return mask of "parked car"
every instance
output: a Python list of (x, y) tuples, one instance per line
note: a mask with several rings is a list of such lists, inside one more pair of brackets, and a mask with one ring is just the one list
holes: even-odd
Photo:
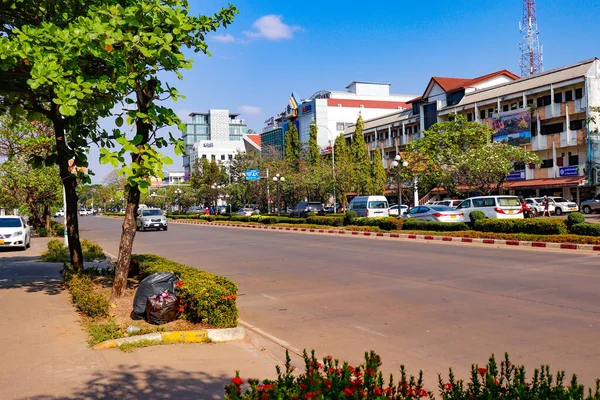
[(259, 211), (252, 208), (240, 208), (237, 212), (236, 214), (242, 216), (250, 216), (254, 214), (255, 213), (259, 213)]
[(65, 215), (65, 213), (63, 209), (59, 209), (53, 216), (55, 218), (64, 217)]
[(586, 214), (590, 214), (595, 211), (600, 211), (600, 194), (598, 194), (595, 198), (581, 202), (581, 210)]
[(25, 250), (30, 247), (30, 243), (31, 233), (30, 228), (22, 217), (11, 215), (0, 216), (0, 248), (17, 248), (23, 250)]
[[(327, 214), (328, 213), (334, 213), (334, 206), (332, 205), (333, 206), (328, 206), (324, 208), (323, 213)], [(336, 210), (335, 211), (336, 213), (340, 213), (343, 211), (341, 205), (337, 204), (335, 206)]]
[(144, 209), (138, 210), (138, 215), (136, 221), (137, 229), (140, 230), (145, 231), (150, 228), (159, 230), (162, 229), (166, 231), (168, 229), (168, 225), (167, 218), (163, 215), (161, 210), (157, 208), (146, 208)]
[(558, 216), (568, 212), (575, 212), (579, 211), (578, 205), (574, 202), (569, 201), (561, 197), (552, 197), (548, 196), (548, 200), (550, 201), (550, 204), (553, 204), (555, 208), (554, 213)]
[(399, 205), (391, 205), (388, 211), (390, 217), (391, 216), (400, 216), (405, 215), (409, 208), (407, 205), (402, 205), (399, 213), (398, 206)]
[(85, 209), (80, 209), (79, 211), (79, 215), (82, 216), (87, 216), (92, 215), (92, 211), (84, 208)]
[(348, 210), (354, 211), (360, 217), (385, 217), (389, 216), (389, 204), (385, 196), (359, 196), (352, 199), (348, 206)]
[(463, 222), (464, 213), (452, 207), (440, 205), (424, 206), (413, 207), (405, 216), (405, 218), (412, 219), (416, 219), (428, 221), (445, 222)]
[(324, 208), (322, 203), (316, 202), (308, 202), (304, 201), (297, 204), (290, 213), (290, 217), (295, 218), (306, 218), (309, 212), (317, 212), (315, 213), (323, 212)]
[(482, 211), (488, 218), (503, 219), (508, 219), (513, 218), (520, 219), (524, 219), (521, 203), (517, 196), (504, 196), (497, 195), (493, 196), (479, 196), (469, 198), (461, 202), (456, 209), (464, 213), (463, 220), (465, 222), (470, 222), (470, 213), (477, 210)]
[(450, 207), (455, 208), (462, 202), (462, 200), (458, 200), (448, 199), (446, 200), (439, 201), (434, 205), (446, 206)]
[[(536, 214), (538, 215), (542, 215), (545, 209), (544, 200), (543, 198), (525, 198), (525, 203), (535, 210)], [(555, 206), (553, 202), (549, 202), (549, 206), (548, 209), (550, 213), (554, 213), (555, 211)]]

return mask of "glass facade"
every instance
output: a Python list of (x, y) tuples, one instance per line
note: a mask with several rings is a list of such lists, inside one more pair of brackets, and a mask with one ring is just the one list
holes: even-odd
[(284, 137), (283, 129), (280, 127), (261, 133), (261, 153), (264, 157), (269, 158), (278, 158), (283, 155)]

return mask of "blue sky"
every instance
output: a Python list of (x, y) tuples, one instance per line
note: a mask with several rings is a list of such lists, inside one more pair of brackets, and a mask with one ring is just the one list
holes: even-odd
[[(193, 111), (206, 111), (210, 108), (222, 108), (241, 113), (251, 129), (261, 132), (265, 119), (282, 110), (291, 92), (297, 93), (300, 98), (307, 98), (317, 91), (327, 89), (341, 90), (354, 79), (392, 83), (392, 93), (422, 94), (431, 76), (470, 78), (505, 68), (519, 75), (519, 43), (521, 35), (517, 27), (522, 15), (522, 0), (391, 1), (353, 2), (334, 0), (283, 2), (260, 0), (230, 0), (241, 11), (231, 26), (208, 35), (207, 40), (212, 56), (189, 53), (195, 60), (192, 70), (184, 72), (184, 80), (169, 79), (187, 98), (171, 105), (182, 118)], [(595, 57), (600, 57), (600, 41), (597, 29), (600, 1), (539, 0), (537, 4), (540, 41), (544, 49), (544, 70)], [(228, 3), (218, 0), (189, 0), (194, 14), (211, 14)], [(97, 162), (97, 151), (93, 150), (90, 156), (90, 167), (96, 174), (92, 181), (99, 183), (112, 168)], [(174, 157), (175, 163), (166, 169), (182, 169), (181, 158)], [(174, 155), (168, 148), (165, 154)]]

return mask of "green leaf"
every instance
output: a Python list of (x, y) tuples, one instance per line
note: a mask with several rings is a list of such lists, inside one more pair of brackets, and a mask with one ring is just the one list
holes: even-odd
[(123, 121), (124, 122), (122, 117), (120, 116), (115, 119), (115, 123), (117, 127), (121, 127), (123, 125)]
[(136, 146), (143, 142), (143, 136), (138, 134), (137, 136), (136, 134), (132, 141), (132, 144)]

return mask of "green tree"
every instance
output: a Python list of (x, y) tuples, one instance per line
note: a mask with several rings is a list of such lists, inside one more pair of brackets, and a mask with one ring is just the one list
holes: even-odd
[(309, 150), (309, 159), (310, 165), (315, 166), (321, 163), (321, 156), (320, 151), (317, 140), (318, 129), (314, 120), (310, 125)]
[(354, 184), (354, 165), (350, 153), (350, 149), (343, 134), (336, 137), (334, 144), (335, 160), (335, 171), (337, 196), (344, 209), (347, 205), (347, 194), (353, 190)]
[(383, 165), (379, 152), (376, 151), (374, 158), (371, 164), (371, 168), (369, 192), (370, 194), (379, 195), (384, 195), (385, 193), (386, 179), (387, 181), (386, 171)]
[(286, 132), (284, 140), (284, 158), (290, 165), (297, 166), (299, 165), (300, 157), (300, 149), (299, 136), (298, 131), (295, 125), (291, 121), (288, 124), (288, 129)]
[(213, 160), (209, 161), (206, 159), (195, 160), (193, 164), (190, 175), (190, 185), (194, 192), (197, 204), (201, 204), (207, 207), (214, 206), (216, 202), (216, 190), (211, 187), (215, 185), (221, 186), (227, 184), (228, 180), (227, 171)]
[(360, 113), (356, 123), (356, 127), (350, 147), (350, 154), (354, 167), (354, 185), (353, 189), (357, 195), (368, 194), (368, 190), (370, 186), (371, 172), (371, 163), (363, 132), (364, 126), (362, 115)]

